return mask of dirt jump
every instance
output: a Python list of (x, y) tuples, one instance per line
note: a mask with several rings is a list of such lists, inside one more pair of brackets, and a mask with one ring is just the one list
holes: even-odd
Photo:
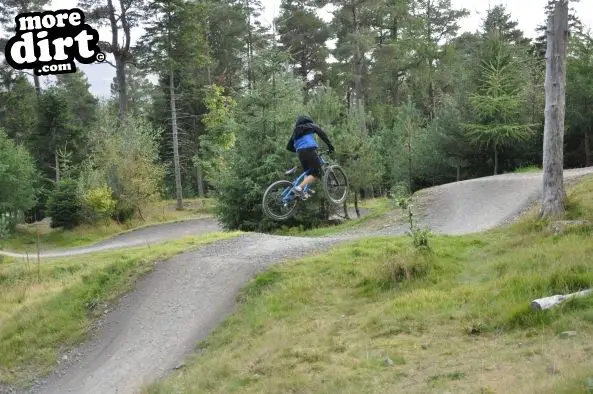
[[(273, 264), (319, 251), (325, 251), (331, 245), (368, 236), (401, 235), (408, 229), (403, 222), (372, 227), (362, 227), (335, 235), (315, 238), (274, 236), (252, 233), (214, 243), (195, 251), (183, 253), (157, 265), (154, 271), (139, 281), (134, 291), (123, 297), (115, 309), (106, 315), (93, 339), (68, 354), (67, 359), (54, 374), (31, 389), (30, 393), (62, 394), (67, 393), (137, 393), (141, 387), (170, 372), (180, 365), (188, 354), (194, 351), (195, 345), (234, 310), (236, 293), (255, 274)], [(437, 232), (445, 234), (463, 234), (491, 229), (507, 222), (519, 214), (541, 195), (542, 173), (524, 174), (508, 174), (459, 182), (423, 190), (418, 196), (416, 205), (421, 211), (421, 221)], [(94, 246), (70, 251), (59, 251), (60, 255), (79, 254), (115, 247), (139, 245), (150, 239), (154, 242), (178, 237), (178, 234), (214, 231), (219, 230), (215, 221), (186, 222), (173, 226), (157, 226), (136, 232), (132, 232)], [(564, 172), (567, 180), (593, 173), (593, 167)]]

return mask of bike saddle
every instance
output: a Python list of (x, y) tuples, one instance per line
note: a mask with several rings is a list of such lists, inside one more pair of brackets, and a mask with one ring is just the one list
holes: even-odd
[(285, 170), (285, 175), (289, 175), (294, 174), (297, 168), (298, 167), (294, 167), (290, 169), (286, 171)]

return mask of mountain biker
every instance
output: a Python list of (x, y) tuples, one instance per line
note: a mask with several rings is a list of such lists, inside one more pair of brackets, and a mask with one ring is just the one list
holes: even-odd
[(293, 191), (303, 200), (309, 197), (303, 190), (305, 186), (314, 182), (320, 177), (321, 163), (320, 159), (317, 153), (318, 145), (314, 136), (315, 133), (323, 140), (328, 147), (330, 153), (335, 150), (327, 135), (321, 127), (314, 123), (310, 116), (301, 115), (297, 116), (294, 130), (290, 139), (287, 145), (287, 151), (296, 152), (298, 156), (304, 171), (310, 171), (309, 175), (305, 177), (301, 184), (293, 188)]

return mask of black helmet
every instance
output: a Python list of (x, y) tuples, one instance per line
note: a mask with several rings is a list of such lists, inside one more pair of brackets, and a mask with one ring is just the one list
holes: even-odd
[(311, 117), (306, 115), (298, 115), (296, 119), (296, 126), (309, 123), (314, 123)]

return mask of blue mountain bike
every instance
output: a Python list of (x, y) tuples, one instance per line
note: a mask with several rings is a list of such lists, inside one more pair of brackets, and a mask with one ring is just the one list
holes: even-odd
[[(291, 217), (295, 212), (300, 198), (296, 195), (292, 189), (301, 183), (304, 178), (309, 175), (309, 171), (305, 171), (297, 178), (293, 181), (284, 180), (280, 180), (273, 183), (268, 187), (263, 196), (263, 211), (269, 218), (279, 221), (285, 220)], [(329, 151), (323, 151), (319, 155), (322, 164), (321, 173), (322, 186), (326, 197), (334, 204), (339, 205), (346, 201), (348, 196), (349, 186), (348, 179), (344, 171), (339, 165), (330, 163), (324, 159), (324, 154)], [(296, 166), (283, 173), (288, 176), (296, 173), (297, 168)], [(304, 189), (304, 192), (309, 194), (312, 192), (311, 185), (307, 185)]]

